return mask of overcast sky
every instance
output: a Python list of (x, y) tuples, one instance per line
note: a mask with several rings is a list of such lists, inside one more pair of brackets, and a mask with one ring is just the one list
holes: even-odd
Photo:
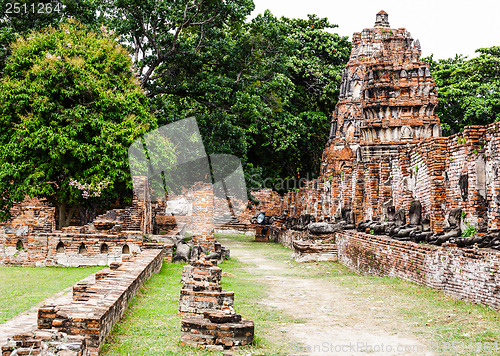
[(422, 56), (433, 54), (435, 59), (454, 57), (457, 53), (473, 57), (477, 48), (496, 46), (500, 46), (500, 0), (471, 0), (467, 1), (459, 0), (455, 1), (447, 0), (417, 0), (413, 1), (403, 0), (301, 0), (297, 1), (289, 0), (254, 0), (256, 8), (251, 17), (268, 9), (276, 16), (307, 18), (307, 14), (316, 14), (321, 17), (327, 17), (331, 23), (339, 25), (336, 32), (351, 39), (352, 34), (374, 26), (376, 12), (384, 9), (389, 15), (390, 28), (406, 28), (412, 35), (413, 39), (419, 39), (422, 47)]

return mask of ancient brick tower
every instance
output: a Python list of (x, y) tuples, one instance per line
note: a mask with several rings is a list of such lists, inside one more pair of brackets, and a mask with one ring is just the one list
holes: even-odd
[(343, 74), (339, 100), (333, 116), (329, 140), (324, 153), (321, 171), (322, 176), (333, 174), (340, 169), (343, 161), (353, 159), (355, 155), (358, 161), (368, 161), (373, 158), (396, 154), (399, 146), (418, 142), (427, 138), (440, 136), (439, 118), (433, 113), (438, 101), (435, 89), (435, 83), (431, 75), (427, 64), (419, 61), (421, 52), (419, 40), (414, 41), (407, 29), (390, 29), (387, 12), (381, 11), (376, 15), (375, 27), (353, 34), (351, 56)]

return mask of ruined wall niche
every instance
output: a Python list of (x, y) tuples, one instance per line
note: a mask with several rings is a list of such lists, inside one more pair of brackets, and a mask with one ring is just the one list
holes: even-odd
[(486, 172), (486, 163), (483, 157), (479, 156), (476, 161), (476, 189), (478, 193), (482, 198), (486, 198), (487, 196)]
[(348, 140), (352, 140), (354, 137), (355, 129), (353, 124), (351, 123), (349, 123), (346, 128), (346, 139)]
[(468, 174), (462, 174), (459, 179), (458, 183), (460, 191), (461, 196), (464, 202), (467, 201), (468, 197)]
[(357, 80), (353, 86), (352, 93), (353, 100), (354, 99), (359, 99), (361, 95), (361, 90), (362, 86), (360, 82), (358, 81)]
[(56, 249), (56, 253), (65, 253), (65, 246), (63, 242), (61, 241), (57, 244)]
[(403, 126), (401, 129), (401, 137), (399, 137), (403, 140), (408, 139), (412, 139), (413, 137), (413, 131), (411, 127), (409, 126)]
[(18, 251), (23, 250), (24, 250), (24, 245), (22, 241), (20, 240), (18, 240), (16, 244), (16, 248)]
[(128, 245), (124, 245), (122, 249), (122, 254), (130, 254), (130, 249)]
[(104, 244), (101, 244), (100, 249), (100, 253), (103, 254), (107, 254), (109, 252), (109, 248), (107, 244), (106, 243), (102, 243)]
[(85, 254), (87, 253), (87, 249), (84, 243), (81, 243), (78, 249), (78, 254)]

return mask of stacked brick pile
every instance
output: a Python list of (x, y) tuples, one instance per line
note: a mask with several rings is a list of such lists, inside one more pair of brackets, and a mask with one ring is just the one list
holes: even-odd
[[(1, 356), (27, 355), (36, 356), (40, 355), (68, 356), (86, 356), (90, 355), (89, 351), (86, 346), (85, 337), (76, 335), (66, 335), (68, 334), (53, 331), (37, 330), (32, 332), (15, 335), (13, 339), (6, 345), (1, 348)], [(44, 342), (44, 340), (50, 340), (50, 342)]]
[(217, 261), (211, 260), (206, 260), (202, 258), (197, 261), (185, 266), (183, 270), (181, 281), (183, 284), (180, 294), (179, 309), (180, 314), (190, 314), (188, 315), (202, 314), (207, 311), (215, 311), (220, 310), (225, 303), (232, 307), (234, 300), (234, 292), (222, 290), (220, 284), (222, 272), (221, 268), (216, 266)]
[(181, 322), (181, 344), (195, 346), (203, 348), (219, 350), (230, 349), (234, 347), (248, 345), (253, 342), (254, 324), (251, 320), (242, 319), (240, 315), (235, 313), (232, 306), (234, 302), (234, 292), (222, 290), (220, 283), (222, 272), (221, 268), (217, 267), (215, 261), (205, 260), (203, 255), (198, 261), (184, 267), (181, 281), (183, 282), (179, 304), (179, 312), (185, 315)]

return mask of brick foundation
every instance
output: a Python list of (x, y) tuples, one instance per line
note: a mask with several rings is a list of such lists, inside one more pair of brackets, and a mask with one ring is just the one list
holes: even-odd
[(229, 349), (240, 346), (252, 345), (254, 334), (254, 322), (242, 318), (236, 314), (237, 317), (230, 318), (234, 320), (223, 321), (223, 315), (216, 321), (211, 321), (211, 316), (201, 317), (194, 316), (190, 317), (186, 317), (182, 319), (181, 334), (181, 344), (185, 344), (193, 346), (200, 346), (204, 348), (220, 350)]
[(444, 247), (406, 242), (402, 242), (388, 238), (350, 231), (336, 233), (336, 238), (339, 254), (339, 262), (359, 273), (385, 276), (398, 277), (422, 285), (441, 290), (457, 298), (489, 306), (500, 311), (500, 253), (485, 249), (462, 249), (454, 247)]
[(293, 243), (294, 253), (292, 257), (298, 262), (329, 261), (334, 262), (338, 260), (338, 254), (337, 245), (334, 243), (326, 243), (314, 241), (310, 241), (294, 240)]
[[(130, 257), (127, 262), (119, 263), (112, 263), (109, 267), (95, 274), (95, 281), (87, 281), (76, 284), (73, 289), (73, 301), (60, 305), (45, 305), (38, 309), (38, 332), (35, 325), (32, 334), (14, 336), (14, 342), (10, 342), (1, 349), (6, 351), (2, 356), (8, 356), (13, 349), (26, 346), (15, 342), (16, 338), (24, 340), (35, 340), (37, 344), (44, 345), (51, 341), (54, 335), (69, 335), (70, 340), (76, 336), (82, 338), (84, 343), (80, 349), (88, 353), (75, 353), (70, 355), (87, 355), (97, 356), (99, 350), (115, 323), (120, 320), (127, 308), (129, 303), (143, 284), (153, 273), (157, 273), (161, 268), (163, 260), (162, 250), (147, 250), (135, 257)], [(31, 355), (40, 355), (33, 350)]]

